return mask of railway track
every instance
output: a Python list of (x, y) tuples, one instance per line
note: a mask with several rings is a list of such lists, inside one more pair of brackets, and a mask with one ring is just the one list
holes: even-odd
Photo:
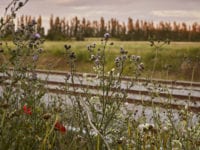
[[(175, 86), (180, 86), (191, 87), (189, 86), (194, 87), (200, 87), (200, 82), (191, 82), (185, 81), (171, 80), (155, 79), (148, 79), (142, 78), (136, 79), (138, 80), (128, 77), (123, 77), (120, 79), (127, 81), (136, 80), (134, 81), (143, 82), (150, 82), (170, 85)], [(58, 71), (52, 70), (54, 71), (50, 70), (52, 71), (46, 70), (38, 70), (40, 69), (36, 70), (37, 73), (41, 73), (55, 75), (65, 75), (69, 73), (69, 72), (62, 71)], [(82, 77), (83, 75), (83, 73), (76, 73), (73, 75)], [(93, 78), (97, 76), (94, 74), (87, 74), (88, 77), (93, 77)]]
[[(167, 85), (171, 89), (168, 91), (162, 91), (145, 89), (141, 84), (129, 89), (123, 88), (123, 89), (128, 95), (125, 102), (136, 104), (136, 105), (157, 106), (167, 109), (171, 108), (179, 110), (184, 109), (186, 105), (188, 110), (196, 113), (200, 112), (200, 82), (191, 82), (179, 81), (173, 82), (175, 81), (170, 81), (158, 80), (154, 79), (152, 86), (154, 86), (155, 82), (158, 84)], [(99, 84), (98, 80), (95, 78), (96, 76), (92, 74), (87, 74), (87, 77), (91, 78), (95, 82), (87, 81), (83, 78), (84, 74), (77, 73), (74, 78), (75, 82), (74, 83), (68, 82), (66, 86), (78, 89), (76, 92), (71, 89), (67, 90), (64, 90), (65, 85), (66, 87), (65, 76), (69, 74), (67, 72), (39, 70), (37, 70), (38, 77), (41, 81), (45, 83), (47, 87), (47, 91), (50, 93), (61, 94), (65, 94), (76, 95), (84, 97), (89, 97), (98, 95), (103, 96), (99, 92), (102, 87), (97, 84)], [(122, 88), (126, 84), (133, 79), (124, 76), (122, 84)], [(109, 92), (119, 92), (119, 88), (111, 87)], [(149, 82), (148, 80), (143, 79), (139, 79), (136, 83)], [(85, 94), (84, 89), (88, 88), (89, 92)], [(185, 88), (184, 92), (182, 92), (181, 88)], [(6, 81), (6, 77), (4, 76), (4, 77)], [(109, 94), (108, 97), (109, 99)]]

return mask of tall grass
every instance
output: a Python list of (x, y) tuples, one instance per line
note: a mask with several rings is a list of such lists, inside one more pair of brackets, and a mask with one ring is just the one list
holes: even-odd
[[(199, 77), (200, 73), (199, 59), (200, 53), (200, 43), (188, 42), (173, 42), (168, 46), (164, 46), (158, 50), (158, 62), (156, 66), (155, 71), (154, 78), (160, 78), (178, 80), (190, 80), (192, 75), (190, 70), (193, 70), (193, 66), (195, 65), (195, 69), (194, 78), (195, 81), (200, 81)], [(107, 58), (106, 62), (107, 64), (106, 69), (108, 70), (113, 67), (113, 59), (117, 56), (117, 52), (121, 47), (128, 51), (130, 55), (131, 54), (140, 55), (145, 63), (145, 67), (146, 73), (142, 76), (146, 77), (150, 76), (151, 69), (152, 71), (155, 54), (155, 49), (149, 46), (149, 42), (126, 42), (114, 41), (114, 45), (108, 47), (108, 51), (106, 51)], [(64, 62), (64, 53), (62, 49), (62, 45), (70, 42), (45, 42), (44, 46), (43, 46), (46, 53), (43, 54), (38, 64), (40, 68), (44, 69), (49, 67), (45, 66), (50, 62), (44, 60), (50, 60), (54, 62), (52, 69), (67, 70), (67, 67), (61, 62)], [(87, 41), (79, 42), (73, 41), (69, 43), (73, 48), (77, 55), (78, 60), (77, 65), (83, 66), (77, 71), (84, 72), (92, 72), (91, 67), (89, 61), (89, 55), (86, 53), (87, 47), (91, 42)], [(129, 70), (125, 70), (125, 75), (130, 75)], [(95, 44), (99, 44), (98, 40)]]
[[(43, 47), (43, 40), (35, 30), (35, 24), (33, 20), (28, 26), (19, 29), (20, 32), (12, 30), (14, 43), (12, 47), (4, 43), (0, 45), (5, 50), (0, 53), (2, 60), (0, 66), (0, 82), (1, 86), (0, 91), (0, 149), (11, 150), (15, 149), (30, 150), (38, 149), (43, 150), (57, 149), (64, 150), (87, 149), (91, 150), (132, 149), (138, 150), (171, 149), (177, 150), (181, 149), (190, 150), (188, 149), (198, 150), (200, 147), (200, 123), (199, 112), (193, 114), (190, 110), (190, 96), (188, 99), (188, 104), (179, 111), (171, 109), (168, 105), (174, 100), (170, 93), (165, 104), (165, 110), (154, 104), (154, 98), (156, 97), (161, 100), (160, 93), (157, 89), (158, 85), (155, 84), (150, 90), (157, 94), (149, 95), (148, 101), (152, 103), (148, 106), (142, 105), (132, 105), (127, 103), (128, 97), (126, 90), (130, 89), (136, 84), (135, 80), (132, 80), (124, 85), (122, 78), (126, 71), (131, 74), (132, 79), (136, 79), (140, 77), (148, 63), (153, 63), (155, 67), (150, 73), (155, 74), (161, 62), (167, 56), (161, 53), (165, 50), (159, 48), (156, 56), (153, 48), (147, 49), (148, 53), (144, 55), (149, 56), (146, 65), (144, 65), (144, 59), (137, 54), (141, 54), (142, 50), (127, 50), (126, 45), (112, 46), (109, 39), (110, 35), (106, 33), (101, 41), (96, 44), (88, 44), (85, 52), (80, 52), (81, 46), (73, 46), (73, 41), (69, 46), (69, 43), (58, 43), (63, 46), (56, 46), (55, 43), (47, 43), (48, 48)], [(62, 63), (70, 72), (64, 77), (65, 85), (56, 88), (62, 90), (62, 94), (57, 93), (55, 94), (50, 93), (47, 85), (48, 75), (44, 82), (39, 78), (36, 69), (40, 59), (47, 57), (49, 69), (57, 66)], [(79, 66), (79, 57), (80, 63), (88, 62), (88, 66), (92, 64), (92, 70), (96, 75), (95, 80), (84, 74), (83, 77), (78, 79), (75, 74)], [(85, 81), (98, 87), (94, 94), (90, 88), (83, 88), (77, 89), (76, 84), (77, 80), (81, 85)], [(24, 3), (18, 0), (14, 0), (9, 6), (14, 13), (12, 7), (18, 6), (22, 7)], [(14, 15), (6, 24), (13, 23)], [(72, 94), (81, 91), (83, 94)], [(3, 32), (7, 28), (2, 28), (0, 32)], [(56, 58), (60, 58), (60, 62), (56, 62)], [(148, 89), (148, 84), (143, 86)], [(144, 102), (141, 95), (141, 102)], [(188, 61), (192, 58), (187, 58)]]

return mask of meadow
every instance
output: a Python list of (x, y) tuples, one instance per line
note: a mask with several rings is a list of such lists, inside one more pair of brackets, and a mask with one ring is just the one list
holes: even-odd
[[(87, 39), (81, 42), (73, 41), (54, 42), (44, 41), (41, 34), (37, 31), (35, 19), (15, 30), (14, 25), (17, 11), (29, 1), (13, 0), (6, 8), (7, 19), (2, 18), (0, 22), (0, 35), (3, 37), (9, 30), (12, 34), (13, 42), (0, 41), (0, 150), (105, 150), (191, 150), (199, 150), (200, 146), (200, 125), (199, 102), (199, 87), (193, 88), (193, 83), (188, 87), (182, 87), (190, 92), (181, 99), (182, 95), (177, 95), (174, 91), (180, 90), (180, 94), (184, 94), (184, 90), (179, 87), (174, 88), (173, 84), (167, 85), (155, 82), (151, 78), (159, 78), (181, 80), (199, 81), (200, 69), (199, 63), (200, 49), (199, 51), (200, 43), (175, 42), (163, 41), (137, 42), (123, 42), (112, 39), (110, 33), (105, 32), (101, 38), (97, 39)], [(59, 77), (47, 73), (42, 75), (36, 69), (59, 70), (67, 70), (68, 72)], [(85, 73), (81, 76), (77, 76), (76, 72), (91, 72), (95, 74), (94, 78)], [(141, 83), (137, 79), (141, 77), (146, 77), (151, 79)], [(130, 80), (126, 81), (122, 78), (127, 75), (130, 76)], [(134, 89), (142, 89), (139, 92), (130, 94)], [(191, 111), (193, 107), (197, 111)], [(148, 95), (143, 95), (144, 91)]]
[[(114, 65), (114, 59), (117, 55), (122, 47), (124, 49), (131, 55), (137, 55), (141, 56), (144, 63), (146, 72), (142, 77), (149, 77), (151, 73), (155, 59), (156, 59), (157, 63), (155, 67), (155, 71), (156, 73), (152, 76), (155, 78), (169, 79), (176, 80), (189, 80), (200, 81), (200, 61), (200, 42), (172, 42), (168, 45), (165, 45), (159, 48), (158, 51), (157, 58), (155, 58), (156, 54), (156, 50), (155, 47), (150, 46), (150, 42), (146, 41), (141, 42), (129, 41), (118, 41), (112, 38), (108, 44), (106, 52), (106, 70), (111, 69)], [(101, 45), (101, 39), (95, 38), (90, 38), (83, 41), (46, 41), (43, 46), (44, 52), (40, 57), (41, 57), (38, 63), (38, 68), (41, 69), (64, 70), (69, 70), (65, 63), (62, 63), (67, 61), (64, 56), (65, 52), (64, 45), (69, 44), (75, 52), (77, 56), (77, 60), (79, 60), (75, 63), (79, 66), (77, 69), (78, 72), (93, 72), (92, 66), (92, 62), (90, 61), (90, 57), (87, 46), (92, 44)], [(124, 75), (130, 75), (128, 68), (124, 73)], [(112, 42), (114, 45), (108, 45)], [(99, 48), (103, 48), (100, 45)]]

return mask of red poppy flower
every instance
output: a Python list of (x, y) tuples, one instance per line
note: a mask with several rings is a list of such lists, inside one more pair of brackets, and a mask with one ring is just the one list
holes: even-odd
[(23, 109), (25, 114), (31, 115), (32, 113), (31, 109), (29, 108), (25, 105), (24, 104)]
[(55, 127), (55, 129), (60, 131), (61, 133), (65, 133), (66, 132), (66, 128), (64, 127), (65, 126), (60, 123), (61, 122), (56, 122)]

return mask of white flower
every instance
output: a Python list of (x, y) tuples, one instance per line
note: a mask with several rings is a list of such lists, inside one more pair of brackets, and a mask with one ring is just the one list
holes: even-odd
[(148, 130), (154, 128), (154, 124), (150, 124), (146, 123), (144, 124), (140, 124), (138, 127), (138, 128), (142, 133), (145, 129)]

